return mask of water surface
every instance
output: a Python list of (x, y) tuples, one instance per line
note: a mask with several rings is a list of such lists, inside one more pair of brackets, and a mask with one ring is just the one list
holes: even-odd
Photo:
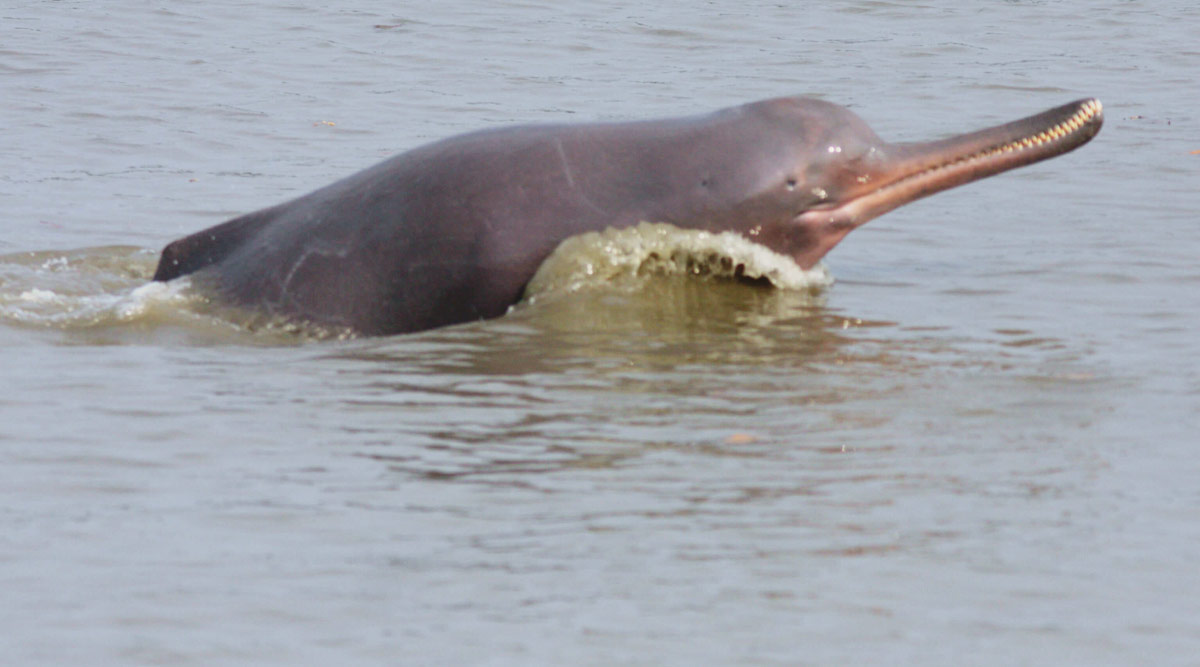
[[(0, 8), (0, 215), (0, 588), (0, 648), (16, 663), (760, 664), (921, 663), (1191, 663), (1200, 652), (1200, 496), (1195, 448), (1200, 421), (1200, 294), (1196, 7), (1186, 2), (923, 4), (854, 1), (810, 7), (769, 4), (446, 3), (415, 8), (368, 2), (319, 7), (222, 3), (42, 3)], [(468, 130), (516, 122), (611, 120), (697, 113), (753, 99), (809, 92), (851, 107), (887, 140), (919, 140), (984, 127), (1090, 95), (1105, 101), (1105, 130), (1078, 152), (904, 207), (856, 232), (826, 260), (836, 284), (818, 294), (668, 276), (541, 301), (501, 319), (396, 338), (310, 342), (284, 331), (248, 331), (187, 306), (187, 294), (141, 291), (165, 242), (239, 214), (278, 203), (421, 143)]]

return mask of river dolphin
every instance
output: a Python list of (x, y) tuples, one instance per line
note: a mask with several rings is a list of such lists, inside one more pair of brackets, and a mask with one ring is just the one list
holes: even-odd
[(164, 281), (192, 273), (216, 300), (292, 320), (373, 335), (399, 334), (501, 315), (518, 300), (538, 267), (562, 240), (585, 232), (627, 227), (646, 221), (711, 232), (733, 231), (793, 260), (802, 268), (812, 267), (851, 230), (903, 204), (952, 187), (1068, 152), (1089, 141), (1102, 127), (1102, 106), (1095, 98), (1076, 101), (1021, 120), (962, 135), (925, 143), (885, 143), (851, 110), (816, 98), (790, 97), (765, 100), (697, 116), (637, 122), (535, 125), (477, 131), (418, 147), (297, 199), (243, 216), (173, 242), (165, 248), (153, 280)]

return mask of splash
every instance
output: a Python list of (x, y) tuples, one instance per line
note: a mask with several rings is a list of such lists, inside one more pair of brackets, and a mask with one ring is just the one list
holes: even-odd
[(169, 283), (147, 283), (156, 258), (156, 253), (137, 248), (115, 246), (69, 251), (29, 252), (0, 256), (0, 324), (61, 329), (82, 329), (134, 323), (150, 319), (165, 311), (178, 311), (180, 306), (194, 300), (185, 281)]
[(65, 335), (65, 341), (102, 344), (145, 342), (208, 344), (292, 345), (314, 340), (354, 337), (350, 332), (287, 321), (274, 316), (223, 305), (208, 298), (204, 289), (197, 289), (190, 275), (163, 283), (150, 280), (158, 261), (158, 252), (135, 247), (113, 246), (63, 251), (24, 252), (0, 256), (0, 326), (50, 331)]
[[(353, 332), (288, 321), (272, 315), (222, 305), (207, 298), (188, 276), (167, 282), (151, 282), (159, 253), (135, 247), (113, 246), (66, 251), (30, 252), (0, 255), (0, 326), (53, 330), (67, 334), (67, 340), (98, 342), (188, 341), (196, 343), (292, 344), (313, 340), (354, 338)], [(761, 281), (783, 289), (815, 294), (833, 282), (823, 266), (803, 271), (792, 260), (734, 234), (683, 230), (667, 224), (643, 223), (633, 228), (585, 234), (565, 240), (543, 264), (527, 288), (525, 306), (553, 295), (569, 295), (585, 289), (618, 290), (653, 283), (653, 275), (704, 279)], [(648, 293), (661, 315), (679, 295), (669, 291)]]
[(644, 222), (634, 227), (586, 233), (564, 240), (541, 266), (526, 288), (526, 299), (532, 302), (545, 295), (567, 293), (590, 287), (601, 286), (620, 280), (657, 274), (684, 275), (707, 278), (765, 281), (778, 288), (816, 292), (832, 284), (833, 279), (822, 264), (805, 271), (789, 258), (731, 232), (714, 233), (681, 229), (669, 224)]

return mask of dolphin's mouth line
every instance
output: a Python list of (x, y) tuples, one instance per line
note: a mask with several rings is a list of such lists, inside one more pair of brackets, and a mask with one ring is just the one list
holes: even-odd
[[(1045, 114), (957, 138), (930, 144), (929, 155), (951, 153), (952, 157), (927, 165), (928, 156), (920, 154), (903, 160), (913, 163), (913, 170), (906, 174), (902, 168), (896, 178), (837, 205), (806, 210), (800, 217), (822, 217), (826, 223), (839, 227), (854, 228), (901, 205), (943, 190), (1067, 152), (1083, 144), (1097, 131), (1102, 120), (1102, 104), (1094, 98), (1075, 103), (1075, 111), (1063, 119), (1041, 119)], [(972, 145), (995, 133), (1011, 135), (989, 141), (980, 149)], [(1025, 126), (1043, 120), (1044, 129), (1031, 131)], [(1056, 109), (1046, 114), (1063, 113), (1066, 109)], [(861, 182), (869, 182), (870, 176), (863, 176)]]

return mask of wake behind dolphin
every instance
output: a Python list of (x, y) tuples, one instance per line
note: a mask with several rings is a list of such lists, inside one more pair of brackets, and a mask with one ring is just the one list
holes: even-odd
[(695, 117), (624, 123), (527, 126), (477, 131), (417, 148), (297, 199), (235, 219), (168, 244), (153, 279), (164, 282), (191, 273), (196, 285), (219, 301), (284, 319), (375, 335), (410, 332), (501, 315), (519, 300), (540, 265), (562, 241), (577, 235), (653, 222), (708, 233), (732, 232), (809, 270), (852, 229), (905, 203), (962, 184), (1071, 151), (1090, 140), (1102, 126), (1102, 107), (1096, 99), (1082, 100), (1000, 126), (933, 142), (894, 144), (883, 142), (850, 110), (821, 100), (796, 97), (770, 99)]

